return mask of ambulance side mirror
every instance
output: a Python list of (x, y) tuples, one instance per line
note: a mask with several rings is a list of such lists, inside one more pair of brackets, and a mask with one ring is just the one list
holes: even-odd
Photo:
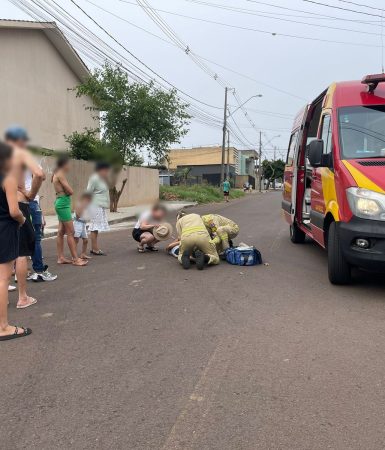
[(317, 139), (310, 142), (307, 149), (308, 155), (308, 157), (310, 164), (313, 168), (322, 167), (324, 166), (323, 158), (324, 144), (323, 140), (321, 139)]

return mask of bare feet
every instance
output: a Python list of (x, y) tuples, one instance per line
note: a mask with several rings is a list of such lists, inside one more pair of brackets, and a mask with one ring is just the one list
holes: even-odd
[(90, 260), (93, 258), (83, 253), (80, 255), (80, 257), (81, 259), (86, 260)]
[(35, 298), (27, 296), (26, 298), (22, 299), (19, 298), (16, 308), (19, 309), (24, 309), (37, 303), (37, 301)]
[(59, 259), (58, 257), (57, 264), (72, 264), (72, 260), (68, 259), (70, 258), (61, 257)]
[(89, 262), (82, 259), (80, 257), (72, 261), (72, 264), (75, 266), (86, 266), (88, 263)]

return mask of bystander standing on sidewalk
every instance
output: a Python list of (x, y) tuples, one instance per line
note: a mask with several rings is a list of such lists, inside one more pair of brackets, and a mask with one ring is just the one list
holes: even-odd
[(91, 249), (90, 253), (99, 256), (106, 254), (100, 249), (98, 239), (100, 232), (109, 231), (109, 226), (106, 211), (110, 205), (108, 178), (110, 174), (110, 166), (108, 163), (100, 162), (96, 164), (94, 175), (93, 173), (89, 179), (86, 191), (93, 195), (91, 205), (89, 210), (90, 214), (90, 221), (89, 230), (91, 234)]
[[(32, 256), (32, 265), (34, 272), (26, 280), (38, 282), (43, 281), (53, 281), (57, 279), (57, 275), (51, 274), (48, 270), (48, 265), (45, 265), (43, 259), (43, 252), (41, 243), (44, 224), (44, 217), (40, 205), (40, 197), (38, 193), (34, 199), (29, 202), (32, 222), (35, 234), (35, 245), (34, 252)], [(30, 171), (27, 171), (25, 179), (25, 188), (28, 193), (31, 189), (32, 183), (32, 175)]]

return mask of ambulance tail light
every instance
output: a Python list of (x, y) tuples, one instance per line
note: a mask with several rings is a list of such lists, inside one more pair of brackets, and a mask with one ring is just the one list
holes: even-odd
[(370, 93), (374, 93), (374, 92), (377, 87), (379, 83), (381, 83), (385, 82), (385, 73), (381, 74), (368, 75), (362, 79), (361, 83), (364, 84), (368, 85), (368, 92)]

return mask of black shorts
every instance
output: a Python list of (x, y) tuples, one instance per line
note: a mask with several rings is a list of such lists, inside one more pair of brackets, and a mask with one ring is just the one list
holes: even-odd
[(0, 264), (8, 263), (14, 260), (18, 257), (19, 253), (19, 223), (11, 219), (8, 219), (0, 221)]
[(132, 234), (134, 240), (140, 243), (141, 241), (141, 235), (146, 232), (152, 232), (149, 230), (143, 230), (139, 228), (134, 228)]
[(224, 196), (227, 197), (229, 196), (229, 192), (225, 191), (224, 192)]
[(32, 256), (34, 252), (35, 242), (35, 235), (34, 228), (32, 224), (30, 209), (28, 204), (26, 203), (19, 202), (19, 207), (24, 216), (26, 220), (22, 227), (20, 227), (19, 236), (19, 257)]

